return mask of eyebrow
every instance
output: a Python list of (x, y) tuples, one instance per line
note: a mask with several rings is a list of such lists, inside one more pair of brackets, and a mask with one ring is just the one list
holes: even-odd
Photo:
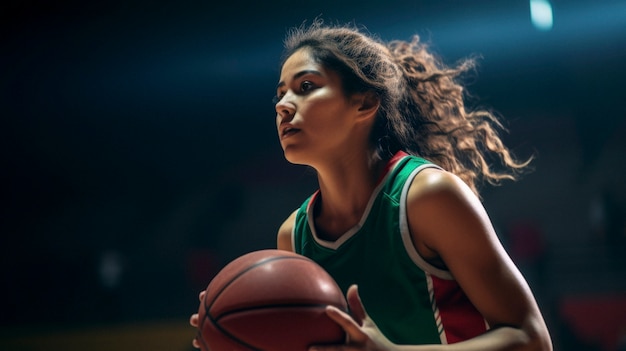
[[(303, 76), (308, 74), (312, 74), (320, 76), (322, 76), (321, 72), (320, 72), (316, 70), (304, 70), (295, 74), (293, 77), (294, 80), (299, 78)], [(284, 81), (280, 81), (277, 85), (276, 89), (278, 89), (286, 84), (285, 83)]]

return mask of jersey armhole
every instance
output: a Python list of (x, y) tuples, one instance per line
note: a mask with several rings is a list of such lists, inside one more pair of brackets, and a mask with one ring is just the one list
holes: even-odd
[(400, 230), (403, 244), (407, 253), (413, 262), (422, 270), (439, 278), (447, 280), (454, 280), (454, 278), (450, 272), (436, 267), (427, 262), (418, 252), (412, 240), (408, 224), (407, 211), (407, 200), (408, 192), (413, 180), (418, 173), (427, 168), (431, 168), (442, 169), (434, 164), (423, 164), (411, 172), (406, 181), (403, 187), (400, 200), (399, 217)]

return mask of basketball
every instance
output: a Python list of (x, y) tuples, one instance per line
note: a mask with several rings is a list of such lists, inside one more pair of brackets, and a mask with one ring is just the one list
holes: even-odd
[(265, 350), (270, 351), (305, 351), (310, 345), (333, 344), (341, 344), (345, 342), (345, 334), (342, 328), (326, 315), (325, 309), (328, 304), (347, 312), (347, 303), (341, 290), (332, 277), (320, 266), (309, 258), (289, 251), (267, 249), (248, 253), (233, 260), (218, 272), (208, 285), (204, 298), (200, 303), (198, 333), (197, 338), (203, 351)]

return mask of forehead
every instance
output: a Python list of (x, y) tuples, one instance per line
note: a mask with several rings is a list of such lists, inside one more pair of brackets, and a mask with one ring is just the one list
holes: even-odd
[(304, 70), (309, 70), (313, 69), (322, 71), (321, 65), (317, 62), (314, 59), (310, 52), (307, 48), (301, 48), (288, 57), (284, 63), (281, 70), (281, 82), (298, 72)]

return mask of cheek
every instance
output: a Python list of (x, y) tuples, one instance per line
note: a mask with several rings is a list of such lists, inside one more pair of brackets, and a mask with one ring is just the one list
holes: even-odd
[(347, 114), (348, 112), (344, 103), (336, 98), (330, 98), (326, 99), (320, 99), (313, 104), (308, 105), (305, 110), (301, 110), (302, 114), (306, 116), (308, 123), (314, 124), (320, 128), (325, 127), (324, 129), (332, 129), (337, 127), (347, 121)]
[(341, 129), (345, 128), (349, 126), (350, 120), (345, 109), (341, 108), (337, 108), (330, 106), (322, 111), (323, 118), (322, 118), (325, 122), (329, 129)]

